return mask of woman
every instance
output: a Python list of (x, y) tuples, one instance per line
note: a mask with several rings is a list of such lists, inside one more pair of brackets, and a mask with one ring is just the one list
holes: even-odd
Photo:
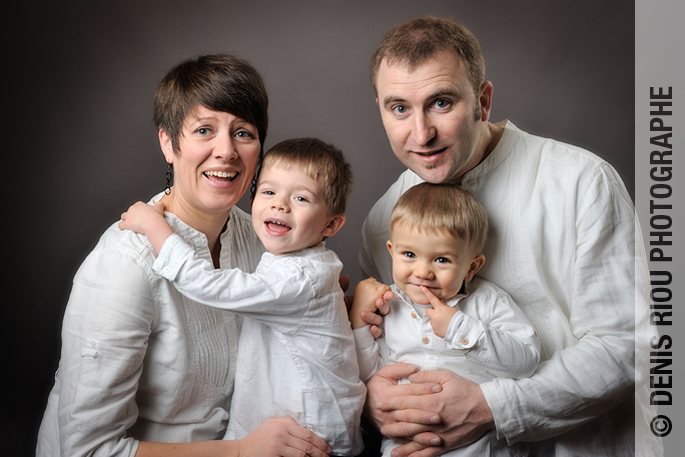
[[(241, 441), (221, 441), (227, 424), (240, 322), (230, 313), (203, 306), (180, 295), (171, 284), (152, 273), (154, 251), (146, 238), (112, 225), (77, 272), (63, 322), (61, 361), (39, 433), (37, 456), (114, 455), (121, 456), (182, 455), (290, 455), (300, 451), (322, 457), (329, 450), (325, 442), (288, 419), (269, 420)], [(234, 206), (247, 190), (253, 178), (266, 133), (268, 100), (261, 77), (250, 64), (230, 56), (214, 55), (188, 60), (171, 69), (161, 81), (155, 97), (155, 119), (161, 148), (169, 167), (167, 189), (152, 201), (163, 200), (171, 227), (197, 250), (198, 255), (212, 260), (216, 268), (254, 269), (263, 250), (254, 233), (249, 216)], [(171, 169), (174, 173), (174, 186), (170, 186)]]

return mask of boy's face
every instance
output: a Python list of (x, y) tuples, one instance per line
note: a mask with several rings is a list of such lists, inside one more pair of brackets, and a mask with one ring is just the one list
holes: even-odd
[(261, 171), (255, 196), (252, 203), (252, 218), (255, 231), (266, 249), (273, 254), (279, 255), (304, 249), (315, 245), (322, 241), (324, 237), (332, 236), (341, 228), (345, 220), (343, 215), (328, 216), (322, 184), (302, 171), (295, 165), (285, 167), (279, 164), (268, 164)]
[(416, 304), (430, 304), (419, 286), (426, 286), (436, 297), (445, 301), (457, 295), (464, 280), (469, 281), (484, 263), (485, 259), (482, 254), (476, 255), (471, 247), (463, 240), (442, 231), (421, 231), (409, 228), (406, 224), (399, 223), (393, 228), (392, 239), (387, 243), (393, 262), (393, 277), (395, 284), (411, 298)]

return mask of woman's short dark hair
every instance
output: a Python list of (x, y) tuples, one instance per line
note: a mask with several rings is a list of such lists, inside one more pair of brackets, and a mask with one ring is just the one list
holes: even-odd
[(178, 152), (180, 136), (184, 120), (198, 104), (212, 110), (230, 113), (256, 126), (262, 147), (266, 137), (268, 122), (268, 98), (265, 86), (261, 76), (252, 65), (245, 61), (230, 55), (218, 54), (216, 55), (203, 55), (184, 61), (170, 69), (160, 81), (154, 100), (154, 122), (158, 130), (163, 129), (171, 140), (174, 151)]

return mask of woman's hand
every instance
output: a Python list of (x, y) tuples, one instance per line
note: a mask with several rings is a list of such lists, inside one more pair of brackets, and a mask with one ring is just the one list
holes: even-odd
[(312, 432), (300, 426), (292, 418), (278, 418), (265, 421), (248, 436), (238, 441), (239, 447), (238, 457), (326, 457), (331, 450), (327, 443)]

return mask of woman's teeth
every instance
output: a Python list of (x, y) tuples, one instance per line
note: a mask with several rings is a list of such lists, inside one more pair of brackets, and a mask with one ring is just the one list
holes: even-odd
[(225, 179), (233, 179), (238, 173), (234, 171), (233, 172), (221, 171), (207, 171), (203, 173), (206, 174), (204, 175), (210, 177), (208, 176), (215, 177)]

